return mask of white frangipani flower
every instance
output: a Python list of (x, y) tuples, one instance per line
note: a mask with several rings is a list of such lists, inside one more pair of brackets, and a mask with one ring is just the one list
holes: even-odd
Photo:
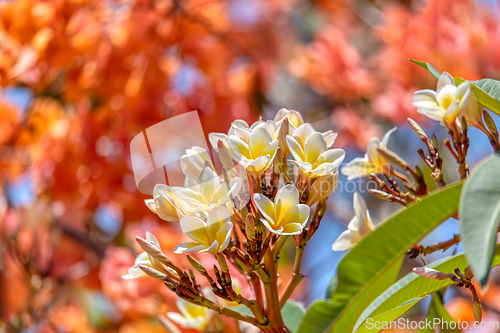
[(179, 216), (184, 209), (177, 209), (176, 207), (182, 206), (182, 201), (174, 205), (174, 199), (171, 195), (169, 186), (162, 184), (158, 184), (154, 187), (153, 194), (153, 199), (146, 199), (145, 202), (146, 206), (154, 213), (158, 215), (162, 219), (171, 222), (179, 222)]
[[(197, 181), (190, 183), (193, 185), (188, 188), (184, 187), (171, 187), (167, 185), (159, 184), (155, 186), (155, 193), (159, 194), (154, 198), (154, 206), (150, 200), (145, 202), (151, 210), (167, 221), (179, 221), (182, 217), (196, 214), (200, 214), (205, 216), (211, 211), (220, 205), (224, 205), (230, 203), (231, 199), (237, 196), (242, 186), (242, 179), (234, 179), (227, 182), (221, 180), (215, 171), (209, 167), (205, 167), (202, 171)], [(173, 214), (176, 214), (177, 219), (173, 219)]]
[(297, 189), (294, 185), (289, 184), (283, 187), (277, 192), (274, 203), (267, 197), (259, 193), (254, 193), (254, 201), (264, 218), (261, 218), (261, 221), (270, 232), (281, 235), (300, 235), (307, 224), (310, 212), (310, 207), (304, 204), (299, 204), (299, 193)]
[[(201, 331), (205, 330), (209, 324), (215, 312), (203, 306), (200, 306), (189, 302), (181, 298), (176, 298), (176, 304), (178, 309), (181, 313), (173, 312), (168, 312), (167, 317), (174, 322), (180, 325), (181, 327), (189, 329), (193, 329)], [(206, 287), (203, 290), (205, 294), (210, 292)]]
[(228, 134), (212, 132), (213, 133), (209, 133), (209, 140), (214, 150), (218, 152), (218, 143), (220, 139), (226, 147), (229, 147), (228, 138), (229, 135), (236, 135), (242, 132), (236, 130), (243, 130), (250, 131), (262, 122), (261, 120), (258, 121), (251, 126), (249, 126), (247, 122), (243, 120), (238, 119), (233, 122), (230, 127)]
[(235, 135), (229, 135), (228, 140), (229, 146), (233, 154), (234, 159), (248, 170), (251, 172), (261, 173), (267, 169), (273, 160), (279, 145), (278, 140), (273, 140), (272, 137), (266, 129), (261, 126), (251, 131), (247, 138), (242, 138)]
[(348, 164), (341, 168), (341, 172), (349, 178), (346, 179), (351, 180), (359, 177), (368, 176), (373, 174), (386, 172), (389, 165), (388, 161), (381, 155), (377, 148), (381, 148), (386, 149), (390, 135), (398, 128), (394, 127), (385, 134), (381, 140), (374, 138), (368, 143), (367, 150), (363, 158), (356, 158), (349, 162)]
[(215, 171), (212, 161), (208, 152), (202, 147), (195, 146), (190, 149), (186, 149), (186, 154), (181, 157), (180, 162), (182, 170), (185, 176), (192, 180), (196, 180), (200, 177), (201, 173), (206, 166), (206, 162)]
[[(288, 134), (293, 137), (303, 148), (306, 140), (313, 134), (317, 132), (310, 123), (304, 123), (297, 128), (293, 133)], [(327, 149), (329, 149), (333, 144), (338, 135), (338, 134), (331, 130), (325, 131), (327, 132), (320, 133), (324, 139)]]
[(462, 82), (458, 87), (456, 86), (452, 76), (448, 72), (443, 72), (437, 83), (437, 90), (426, 89), (415, 92), (413, 96), (413, 104), (417, 109), (417, 111), (433, 120), (438, 121), (443, 125), (446, 124), (451, 125), (456, 119), (459, 112), (467, 106), (471, 92), (470, 82), (466, 81)]
[(229, 212), (225, 206), (217, 206), (214, 210), (209, 213), (207, 219), (205, 220), (197, 216), (186, 216), (181, 219), (180, 224), (183, 233), (195, 241), (178, 245), (175, 249), (174, 252), (178, 254), (196, 251), (201, 252), (208, 252), (214, 255), (226, 249), (230, 240), (233, 227)]
[(369, 211), (367, 209), (366, 204), (362, 197), (355, 191), (353, 199), (353, 204), (355, 215), (348, 225), (348, 229), (341, 233), (332, 246), (333, 251), (345, 251), (350, 249), (366, 235), (375, 229), (375, 225), (372, 223)]
[(287, 135), (287, 144), (295, 160), (291, 160), (301, 171), (305, 175), (312, 178), (333, 173), (340, 165), (345, 157), (345, 153), (343, 149), (326, 149), (333, 144), (336, 134), (329, 134), (325, 136), (319, 132), (315, 131), (309, 124), (304, 124), (297, 129), (292, 136)]

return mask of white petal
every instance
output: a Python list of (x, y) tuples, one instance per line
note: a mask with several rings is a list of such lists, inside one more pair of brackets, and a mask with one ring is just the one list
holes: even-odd
[(217, 188), (212, 199), (212, 203), (219, 204), (224, 204), (238, 196), (242, 186), (242, 179), (237, 179), (229, 183), (226, 181), (221, 183)]
[(313, 178), (329, 174), (331, 174), (335, 171), (337, 167), (336, 164), (330, 163), (324, 163), (320, 165), (319, 165), (308, 174), (309, 177)]
[(268, 155), (264, 156), (261, 156), (254, 160), (249, 163), (247, 167), (248, 170), (254, 172), (261, 172), (265, 170), (269, 166), (270, 158), (272, 158)]
[(145, 199), (144, 202), (149, 209), (154, 213), (156, 214), (155, 201), (154, 199)]
[(267, 155), (269, 155), (271, 161), (273, 160), (279, 145), (279, 141), (277, 140), (273, 140), (265, 146), (261, 153), (262, 156)]
[(318, 158), (326, 149), (326, 145), (325, 141), (323, 137), (320, 132), (315, 132), (306, 139), (304, 151), (306, 157), (306, 161), (310, 163), (314, 163)]
[(176, 246), (174, 250), (175, 255), (176, 254), (182, 254), (191, 252), (200, 251), (207, 248), (207, 246), (205, 245), (193, 242), (188, 242), (190, 243), (184, 243)]
[(208, 252), (214, 255), (216, 255), (217, 251), (219, 247), (219, 244), (217, 240), (214, 240), (210, 246), (205, 248), (205, 249), (200, 250), (198, 253)]
[(457, 87), (453, 85), (446, 85), (441, 88), (441, 89), (437, 91), (437, 99), (440, 106), (446, 109), (452, 103), (457, 99), (455, 96), (457, 89)]
[(220, 133), (210, 133), (209, 136), (209, 141), (215, 151), (218, 151), (218, 141), (221, 140), (227, 148), (228, 147), (229, 147), (227, 136), (226, 134)]
[(232, 134), (231, 135), (237, 136), (245, 142), (248, 142), (249, 137), (251, 133), (251, 132), (249, 129), (245, 128), (246, 129), (240, 128), (235, 128)]
[(153, 243), (157, 248), (161, 250), (161, 247), (157, 239), (153, 234), (148, 231), (146, 231), (146, 240), (149, 242)]
[(228, 137), (228, 142), (231, 149), (234, 154), (239, 158), (245, 157), (250, 159), (251, 155), (248, 144), (238, 137), (231, 135), (229, 136)]
[(364, 216), (367, 209), (366, 203), (362, 196), (360, 196), (358, 192), (354, 192), (353, 199), (353, 205), (354, 211), (356, 216), (360, 217)]
[(451, 85), (455, 86), (455, 83), (453, 78), (449, 73), (445, 72), (443, 72), (438, 81), (436, 90), (440, 90), (443, 87), (447, 85)]
[(380, 171), (376, 167), (365, 158), (356, 158), (340, 169), (342, 174), (346, 175), (348, 180), (351, 180), (359, 177), (368, 176), (374, 173), (378, 173)]
[(297, 189), (294, 185), (289, 184), (279, 189), (275, 197), (274, 206), (274, 211), (275, 223), (279, 224), (280, 222), (288, 211), (290, 209), (294, 206), (299, 204), (299, 193)]
[(197, 168), (195, 164), (192, 163), (192, 162), (187, 155), (182, 155), (180, 161), (182, 171), (186, 177), (188, 177), (192, 179), (196, 179), (199, 177), (201, 168)]
[(287, 224), (292, 223), (296, 223), (300, 225), (301, 227), (305, 227), (308, 221), (310, 213), (310, 207), (304, 204), (300, 204), (295, 206), (288, 210), (283, 219), (281, 220), (279, 225), (283, 227)]
[(145, 277), (148, 275), (137, 266), (133, 266), (128, 269), (128, 274), (121, 277), (124, 279), (133, 279)]
[(321, 154), (317, 160), (315, 164), (319, 165), (325, 163), (333, 163), (336, 169), (341, 164), (345, 157), (345, 151), (342, 149), (330, 149)]
[(310, 124), (306, 123), (300, 126), (294, 131), (293, 135), (294, 139), (296, 139), (300, 146), (304, 147), (305, 145), (306, 139), (315, 132), (316, 132), (313, 127)]
[(359, 231), (361, 236), (363, 236), (369, 233), (374, 230), (376, 228), (371, 219), (370, 212), (368, 211), (366, 211), (364, 215), (365, 218), (359, 223)]
[(298, 161), (306, 161), (305, 155), (304, 151), (300, 145), (292, 136), (288, 135), (287, 134), (287, 139), (286, 137), (288, 147), (294, 158)]
[(332, 245), (332, 250), (335, 251), (344, 251), (348, 250), (353, 247), (356, 243), (360, 241), (362, 237), (356, 232), (348, 229), (341, 233), (334, 243)]
[(330, 130), (329, 131), (323, 132), (322, 135), (325, 141), (327, 149), (331, 147), (333, 144), (338, 135), (339, 134), (334, 132)]
[(262, 194), (258, 193), (255, 193), (253, 198), (255, 203), (257, 207), (261, 213), (267, 220), (274, 221), (274, 205), (272, 201), (268, 198)]
[(217, 234), (217, 241), (220, 245), (218, 251), (220, 252), (225, 250), (229, 244), (231, 237), (234, 225), (230, 222), (227, 222), (222, 226)]
[(393, 127), (393, 128), (386, 132), (381, 141), (380, 142), (381, 147), (386, 148), (387, 148), (388, 142), (389, 139), (393, 132), (394, 133), (397, 129), (397, 127)]
[(377, 148), (382, 146), (378, 138), (374, 138), (372, 139), (371, 139), (367, 146), (367, 148), (366, 153), (370, 162), (377, 167), (381, 168), (380, 167), (383, 162), (383, 159), (377, 149)]
[(452, 103), (446, 111), (445, 115), (444, 115), (443, 119), (445, 122), (452, 123), (456, 118), (459, 111), (459, 100), (456, 100), (456, 101)]
[(207, 230), (211, 242), (215, 239), (217, 234), (219, 230), (223, 224), (230, 221), (230, 214), (225, 206), (221, 205), (216, 207), (213, 211), (209, 213), (207, 220)]
[(417, 107), (417, 112), (435, 121), (440, 121), (443, 119), (444, 113), (444, 109), (440, 107), (419, 107), (418, 109)]
[(437, 104), (437, 98), (436, 93), (434, 90), (428, 89), (424, 89), (422, 90), (416, 91), (413, 95), (413, 99), (414, 103), (417, 102), (428, 102), (432, 103)]
[(282, 227), (282, 231), (278, 234), (283, 235), (298, 235), (302, 233), (303, 229), (303, 228), (300, 224), (296, 223), (290, 223), (283, 226)]
[(182, 232), (194, 240), (200, 243), (205, 244), (209, 244), (210, 242), (207, 231), (207, 224), (197, 216), (187, 216), (180, 219), (180, 224)]
[(308, 162), (302, 162), (294, 160), (290, 160), (290, 162), (296, 166), (303, 174), (309, 174), (309, 173), (312, 169), (312, 165)]
[(464, 81), (458, 86), (456, 91), (455, 93), (455, 97), (459, 99), (464, 101), (464, 105), (468, 100), (468, 97), (470, 93), (471, 89), (470, 83), (468, 81)]
[(209, 167), (205, 167), (201, 173), (200, 177), (199, 182), (200, 193), (204, 200), (204, 203), (210, 203), (218, 185), (219, 185), (220, 181), (219, 182), (219, 177), (216, 172)]
[(256, 158), (262, 155), (261, 153), (264, 149), (272, 140), (272, 138), (266, 129), (262, 127), (260, 127), (253, 130), (249, 137), (248, 141), (248, 145), (251, 153), (251, 157), (255, 159)]
[(245, 121), (240, 119), (236, 119), (238, 120), (233, 121), (231, 125), (228, 133), (231, 135), (234, 135), (234, 131), (237, 129), (248, 129), (249, 127), (248, 123)]
[(278, 227), (273, 224), (272, 226), (269, 221), (263, 218), (261, 218), (261, 221), (268, 230), (273, 233), (281, 235), (281, 233), (283, 230), (283, 228), (282, 227)]

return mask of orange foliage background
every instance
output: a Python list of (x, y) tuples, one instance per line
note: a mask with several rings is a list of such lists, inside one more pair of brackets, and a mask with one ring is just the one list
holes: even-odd
[[(364, 147), (370, 138), (380, 135), (387, 126), (404, 122), (409, 115), (419, 119), (411, 104), (413, 90), (434, 86), (433, 78), (406, 59), (427, 60), (439, 69), (469, 79), (500, 76), (500, 35), (499, 12), (472, 0), (384, 1), (317, 0), (313, 1), (283, 0), (17, 0), (0, 2), (0, 255), (0, 315), (5, 327), (15, 331), (30, 328), (38, 332), (67, 331), (152, 332), (164, 330), (156, 317), (175, 310), (174, 296), (156, 280), (121, 280), (139, 250), (132, 237), (148, 230), (157, 232), (165, 251), (171, 251), (181, 236), (176, 225), (164, 223), (151, 214), (142, 201), (148, 197), (136, 191), (129, 155), (129, 140), (147, 127), (185, 111), (198, 110), (206, 133), (225, 132), (235, 118), (251, 121), (274, 113), (282, 107), (298, 110), (318, 128), (339, 131), (338, 145)], [(114, 220), (111, 230), (97, 222), (102, 211)], [(22, 103), (15, 102), (22, 95)]]

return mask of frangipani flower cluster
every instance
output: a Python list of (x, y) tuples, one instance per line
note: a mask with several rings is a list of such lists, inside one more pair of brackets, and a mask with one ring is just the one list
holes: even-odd
[[(191, 147), (180, 159), (181, 168), (186, 178), (183, 188), (160, 184), (155, 185), (152, 198), (145, 201), (150, 210), (165, 221), (178, 222), (183, 233), (190, 241), (177, 245), (173, 253), (179, 254), (196, 253), (201, 256), (208, 252), (217, 262), (213, 269), (215, 279), (197, 259), (188, 254), (187, 258), (190, 265), (207, 280), (213, 292), (221, 301), (211, 300), (201, 289), (192, 272), (188, 273), (172, 263), (161, 250), (160, 246), (155, 237), (148, 232), (146, 239), (138, 238), (138, 242), (146, 252), (140, 254), (126, 278), (133, 278), (148, 275), (161, 280), (181, 298), (177, 303), (181, 314), (168, 313), (168, 318), (186, 328), (205, 329), (213, 314), (213, 310), (258, 327), (265, 331), (281, 331), (278, 327), (283, 324), (280, 304), (284, 304), (301, 280), (300, 264), (295, 265), (295, 271), (282, 294), (277, 295), (277, 257), (285, 241), (291, 236), (297, 247), (296, 262), (300, 263), (305, 245), (318, 228), (326, 208), (326, 198), (336, 190), (339, 167), (345, 156), (343, 149), (331, 149), (337, 135), (331, 131), (317, 132), (311, 124), (305, 123), (299, 112), (281, 109), (273, 120), (260, 120), (250, 125), (241, 120), (234, 121), (227, 134), (211, 133), (209, 137), (215, 157), (219, 156), (221, 163), (214, 163), (209, 152), (200, 147)], [(247, 299), (234, 287), (230, 264), (252, 285), (255, 299)], [(238, 304), (248, 307), (253, 317), (229, 309)], [(263, 284), (265, 288), (257, 287), (256, 283)], [(217, 169), (216, 165), (222, 165), (222, 170)]]

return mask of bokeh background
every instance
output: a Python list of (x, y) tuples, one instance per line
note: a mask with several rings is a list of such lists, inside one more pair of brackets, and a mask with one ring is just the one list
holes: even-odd
[[(472, 80), (484, 77), (500, 78), (500, 6), (497, 1), (449, 0), (141, 0), (0, 0), (0, 330), (33, 332), (165, 332), (157, 317), (176, 310), (174, 295), (155, 279), (121, 280), (139, 250), (133, 239), (149, 230), (157, 235), (165, 252), (170, 253), (181, 237), (178, 225), (166, 223), (150, 212), (142, 202), (149, 197), (137, 191), (131, 165), (129, 143), (134, 136), (153, 124), (188, 111), (198, 110), (205, 133), (226, 132), (231, 122), (237, 118), (252, 122), (260, 117), (271, 118), (282, 107), (300, 111), (318, 130), (332, 129), (340, 134), (334, 146), (347, 149), (346, 161), (364, 154), (367, 142), (395, 125), (399, 127), (388, 146), (412, 163), (420, 163), (416, 152), (420, 143), (405, 123), (409, 116), (442, 139), (446, 134), (443, 128), (419, 116), (411, 104), (414, 90), (435, 87), (435, 79), (407, 58), (428, 61), (438, 69)], [(399, 208), (398, 204), (381, 202), (368, 195), (366, 181), (347, 182), (342, 176), (340, 186), (329, 202), (328, 214), (307, 248), (304, 269), (308, 277), (293, 298), (306, 304), (322, 297), (343, 253), (334, 253), (330, 247), (352, 216), (352, 193), (355, 188), (364, 195), (376, 223)], [(446, 295), (446, 307), (454, 318), (473, 321), (472, 307), (467, 294), (452, 288)], [(486, 320), (500, 319), (500, 277), (494, 273), (491, 289), (482, 297)], [(470, 129), (471, 145), (468, 161), (472, 166), (492, 151), (487, 139), (478, 130)], [(444, 240), (459, 232), (457, 222), (451, 219), (426, 239), (423, 244)], [(448, 182), (458, 179), (453, 162), (443, 148)], [(405, 264), (406, 271), (423, 262), (413, 260)], [(425, 315), (424, 305), (409, 315)], [(444, 255), (436, 252), (426, 260), (430, 261)], [(282, 265), (286, 268), (288, 257), (284, 256)], [(180, 256), (169, 255), (178, 262)]]

